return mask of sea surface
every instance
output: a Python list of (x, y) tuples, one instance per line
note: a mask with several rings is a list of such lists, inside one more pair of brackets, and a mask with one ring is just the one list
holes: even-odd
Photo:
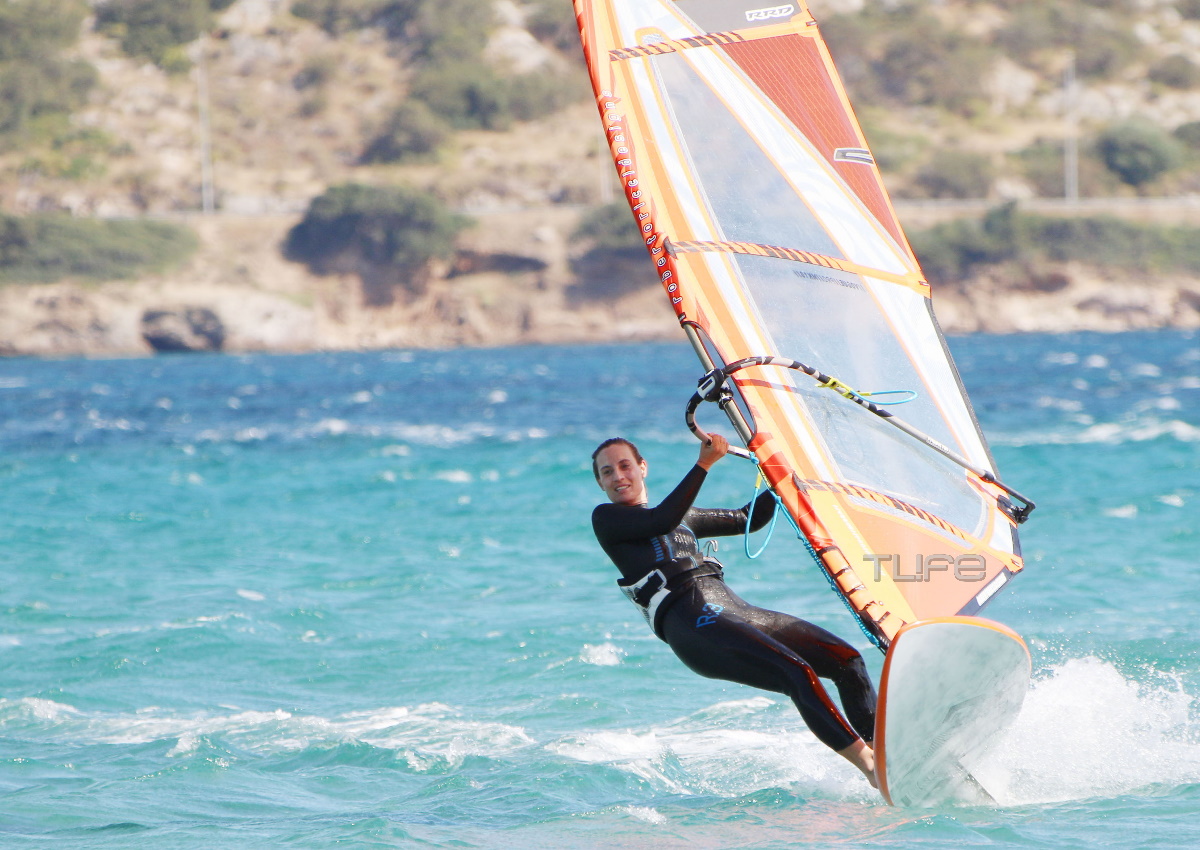
[[(984, 612), (1023, 633), (1033, 654), (1034, 682), (1020, 716), (980, 775), (1000, 805), (927, 811), (887, 807), (855, 770), (816, 741), (784, 698), (697, 677), (682, 667), (622, 596), (590, 530), (589, 512), (601, 498), (588, 458), (597, 441), (617, 433), (636, 439), (650, 462), (651, 498), (664, 496), (693, 462), (698, 444), (683, 426), (683, 409), (701, 371), (689, 347), (676, 344), (101, 360), (0, 359), (0, 848), (458, 847), (463, 848), (1192, 847), (1200, 830), (1200, 337), (1185, 332), (956, 337), (950, 343), (1005, 480), (1039, 503), (1022, 532), (1028, 569)], [(751, 602), (805, 616), (859, 644), (877, 678), (882, 662), (784, 524), (755, 561), (735, 541), (721, 550), (731, 585)], [(700, 502), (739, 506), (754, 494), (753, 466), (732, 456), (714, 468)]]

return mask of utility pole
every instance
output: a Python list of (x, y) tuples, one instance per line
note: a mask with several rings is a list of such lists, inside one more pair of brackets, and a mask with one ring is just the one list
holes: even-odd
[(1078, 88), (1076, 78), (1076, 68), (1075, 53), (1072, 49), (1068, 53), (1066, 66), (1064, 70), (1064, 108), (1067, 131), (1064, 146), (1064, 196), (1067, 204), (1076, 204), (1079, 199), (1078, 119)]
[(201, 181), (202, 214), (209, 215), (215, 211), (212, 156), (210, 109), (207, 64), (208, 40), (207, 32), (202, 32), (199, 41), (199, 60), (197, 64), (197, 89), (200, 129)]

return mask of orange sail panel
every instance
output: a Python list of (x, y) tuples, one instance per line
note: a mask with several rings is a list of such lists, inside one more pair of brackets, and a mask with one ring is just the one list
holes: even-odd
[(754, 365), (730, 376), (749, 449), (834, 585), (881, 649), (907, 622), (978, 612), (1022, 565), (1011, 503), (993, 482), (996, 469), (931, 309), (928, 286), (906, 239), (816, 24), (803, 2), (766, 6), (739, 0), (575, 0), (578, 23), (600, 114), (620, 181), (667, 295), (705, 365), (725, 366), (748, 357), (771, 355), (799, 361), (861, 392), (898, 391), (911, 398), (895, 415), (971, 465), (967, 469), (801, 372), (775, 365)]

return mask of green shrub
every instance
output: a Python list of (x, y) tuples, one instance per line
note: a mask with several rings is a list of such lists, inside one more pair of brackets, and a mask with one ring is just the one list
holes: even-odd
[(143, 220), (106, 220), (75, 218), (65, 214), (40, 215), (23, 217), (0, 214), (0, 280), (8, 282), (52, 282), (71, 277), (80, 277), (99, 281), (131, 278), (144, 273), (162, 270), (185, 260), (197, 247), (196, 237), (190, 229), (166, 222)]
[(61, 52), (75, 42), (88, 7), (82, 0), (8, 0), (0, 3), (0, 152), (43, 140), (65, 127), (67, 116), (84, 103), (99, 78), (95, 70), (87, 61), (63, 59)]
[(649, 259), (645, 242), (627, 202), (623, 199), (591, 210), (583, 216), (572, 235), (574, 239), (589, 245), (588, 249), (570, 263), (578, 281), (571, 289), (570, 295), (587, 300), (608, 300), (657, 284), (657, 277)]
[(37, 149), (27, 155), (20, 167), (21, 174), (35, 173), (55, 178), (79, 180), (102, 176), (106, 171), (106, 160), (108, 156), (120, 155), (121, 146), (115, 146), (111, 137), (101, 131), (93, 129), (70, 130), (54, 138), (48, 147)]
[(87, 4), (82, 0), (8, 0), (0, 5), (0, 63), (22, 60), (37, 60), (48, 50), (57, 50), (74, 44), (78, 37), (80, 25), (88, 12)]
[(1137, 59), (1142, 53), (1141, 43), (1128, 29), (1124, 18), (1079, 5), (1037, 2), (1025, 2), (1014, 9), (1007, 25), (999, 29), (994, 37), (995, 44), (1008, 55), (1028, 64), (1036, 65), (1039, 56), (1049, 56), (1056, 63), (1060, 50), (1074, 50), (1077, 73), (1082, 77), (1108, 78)]
[(821, 32), (828, 45), (840, 77), (852, 102), (857, 105), (880, 102), (882, 96), (872, 63), (870, 47), (878, 38), (872, 24), (873, 18), (868, 7), (863, 13), (834, 15), (821, 21)]
[(936, 284), (964, 280), (976, 266), (1006, 262), (1018, 258), (1022, 252), (1023, 222), (1019, 220), (1015, 205), (1007, 204), (990, 211), (981, 220), (957, 219), (911, 235), (910, 241), (928, 279)]
[[(1037, 139), (1035, 143), (1009, 156), (1019, 174), (1034, 187), (1038, 196), (1047, 198), (1064, 197), (1066, 190), (1065, 171), (1066, 167), (1065, 142), (1061, 139)], [(1120, 187), (1120, 182), (1088, 146), (1080, 144), (1078, 152), (1078, 190), (1080, 195), (1097, 197), (1111, 194)]]
[(294, 0), (291, 11), (295, 16), (311, 21), (335, 36), (351, 31), (376, 26), (382, 27), (392, 37), (400, 37), (416, 13), (420, 0)]
[(927, 163), (920, 168), (913, 181), (927, 197), (965, 199), (986, 197), (989, 193), (994, 173), (992, 163), (987, 156), (968, 151), (956, 150), (943, 150), (935, 153)]
[(502, 77), (501, 81), (507, 90), (508, 109), (514, 119), (524, 121), (535, 119), (555, 112), (590, 95), (591, 88), (582, 63), (565, 72), (550, 72), (539, 70), (523, 74)]
[(1065, 153), (1063, 140), (1037, 139), (1034, 143), (1011, 155), (1021, 176), (1033, 186), (1040, 197), (1062, 197), (1065, 192)]
[(1142, 44), (1129, 30), (1100, 23), (1086, 22), (1080, 27), (1076, 49), (1076, 68), (1080, 76), (1102, 79), (1109, 79), (1138, 59), (1142, 52)]
[(292, 14), (299, 18), (311, 21), (331, 35), (337, 36), (345, 32), (369, 26), (382, 3), (381, 0), (294, 0), (291, 9)]
[(1138, 187), (1148, 183), (1181, 164), (1182, 154), (1178, 142), (1156, 125), (1138, 121), (1130, 121), (1111, 127), (1100, 133), (1095, 142), (1096, 151), (1109, 170), (1119, 177), (1121, 181), (1131, 186)]
[(170, 72), (186, 71), (190, 64), (180, 47), (193, 41), (213, 26), (213, 13), (231, 5), (231, 0), (111, 0), (95, 7), (97, 28), (117, 38), (123, 51), (129, 56), (152, 61)]
[(1149, 79), (1172, 88), (1181, 89), (1191, 89), (1200, 84), (1200, 67), (1184, 56), (1176, 54), (1164, 58), (1151, 66), (1148, 72)]
[[(496, 20), (491, 0), (297, 0), (292, 13), (314, 21), (332, 33), (370, 26), (383, 27), (417, 67), (410, 86), (408, 103), (421, 102), (445, 124), (456, 129), (506, 130), (513, 120), (527, 120), (549, 114), (590, 93), (581, 64), (569, 74), (540, 72), (505, 76), (488, 65), (482, 55)], [(410, 152), (426, 156), (437, 145), (427, 139), (437, 127), (423, 117), (417, 125), (419, 132), (409, 139), (404, 123), (392, 119), (363, 155), (367, 162), (400, 161)], [(570, 4), (553, 0), (543, 0), (531, 13), (531, 27), (542, 37), (577, 44), (578, 40)]]
[(405, 34), (414, 41), (415, 58), (434, 65), (448, 65), (479, 61), (490, 34), (495, 25), (495, 13), (491, 0), (421, 0), (412, 19), (411, 30)]
[(410, 97), (424, 102), (431, 110), (456, 129), (477, 129), (502, 130), (510, 126), (509, 90), (504, 80), (483, 63), (465, 62), (427, 65), (414, 76), (410, 89)]
[(610, 255), (618, 255), (641, 258), (647, 256), (645, 242), (626, 200), (622, 199), (593, 209), (583, 216), (572, 235), (572, 239), (591, 242), (590, 251)]
[(470, 222), (464, 217), (452, 213), (433, 195), (408, 187), (376, 187), (351, 183), (333, 187), (312, 201), (302, 221), (289, 231), (284, 248), (286, 258), (307, 264), (317, 274), (354, 273), (359, 275), (366, 303), (375, 306), (391, 303), (399, 286), (416, 292), (420, 289), (431, 259), (451, 256), (458, 232)]
[(932, 282), (945, 283), (964, 281), (981, 265), (1017, 262), (1027, 264), (1039, 261), (1080, 262), (1103, 267), (1155, 273), (1178, 271), (1193, 273), (1200, 271), (1200, 229), (1187, 227), (1165, 227), (1136, 224), (1111, 217), (1054, 217), (1022, 214), (1012, 203), (992, 210), (982, 219), (952, 221), (912, 234), (911, 242), (927, 276)]
[(1071, 23), (1069, 18), (1071, 11), (1058, 4), (1032, 3), (1020, 3), (1012, 9), (1008, 23), (995, 32), (994, 42), (1008, 56), (1028, 63), (1036, 54), (1050, 49), (1071, 46)]
[(987, 45), (962, 33), (949, 31), (933, 23), (937, 20), (931, 16), (920, 16), (913, 25), (896, 31), (875, 66), (885, 92), (906, 105), (935, 105), (960, 114), (969, 114), (976, 111), (983, 96), (982, 84), (993, 57)]
[(409, 100), (399, 106), (392, 114), (383, 128), (369, 143), (361, 158), (363, 164), (382, 163), (410, 163), (430, 160), (449, 134), (446, 125), (421, 100)]
[(49, 56), (36, 61), (0, 63), (0, 150), (18, 147), (29, 141), (40, 141), (65, 126), (67, 118), (72, 111), (85, 103), (88, 93), (98, 81), (98, 74), (92, 65), (81, 61), (66, 61)]
[(1034, 223), (1033, 236), (1038, 241), (1040, 254), (1054, 261), (1077, 261), (1099, 266), (1154, 273), (1181, 271), (1192, 273), (1200, 270), (1200, 229), (1189, 227), (1168, 227), (1138, 224), (1110, 217), (1069, 218), (1032, 218)]
[(413, 58), (435, 62), (470, 61), (478, 59), (494, 24), (494, 12), (490, 0), (295, 0), (291, 12), (298, 17), (312, 21), (333, 35), (370, 27), (381, 27), (388, 36), (404, 46)]
[(1193, 152), (1200, 150), (1200, 121), (1193, 121), (1179, 126), (1173, 131), (1172, 135), (1187, 148)]
[(292, 78), (292, 86), (303, 95), (298, 111), (300, 117), (309, 118), (322, 113), (328, 105), (327, 87), (334, 78), (337, 65), (333, 55), (321, 54), (307, 58), (301, 69)]
[(333, 79), (336, 69), (336, 61), (331, 55), (323, 54), (307, 58), (301, 69), (292, 79), (292, 86), (299, 91), (314, 88), (322, 88)]
[(930, 144), (929, 138), (925, 135), (896, 133), (871, 120), (871, 113), (859, 114), (862, 130), (877, 165), (884, 172), (898, 172), (923, 157)]
[(302, 100), (297, 110), (297, 114), (303, 118), (311, 118), (325, 111), (329, 102), (327, 94), (323, 89), (306, 95)]
[(494, 12), (490, 0), (425, 0), (414, 17), (410, 33), (416, 58), (422, 65), (410, 84), (410, 97), (423, 102), (437, 115), (454, 128), (500, 130), (508, 128), (513, 120), (528, 120), (549, 114), (587, 95), (591, 91), (581, 65), (567, 74), (538, 71), (526, 74), (508, 75), (499, 73), (485, 62), (482, 52), (494, 23)]
[(535, 38), (561, 51), (574, 54), (581, 51), (580, 38), (572, 4), (555, 0), (533, 0), (526, 4), (526, 26)]
[(857, 14), (832, 16), (821, 25), (842, 79), (855, 102), (937, 106), (964, 115), (974, 114), (983, 102), (983, 80), (996, 52), (987, 43), (962, 32), (949, 30), (918, 4), (910, 2), (889, 7), (882, 4), (870, 4)]

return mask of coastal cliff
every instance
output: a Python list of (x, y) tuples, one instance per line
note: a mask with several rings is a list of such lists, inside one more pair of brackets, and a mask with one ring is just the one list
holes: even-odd
[[(618, 298), (589, 298), (570, 267), (569, 245), (579, 212), (550, 207), (478, 216), (476, 225), (461, 237), (456, 260), (438, 265), (423, 292), (380, 308), (363, 305), (358, 278), (352, 275), (318, 276), (282, 257), (280, 245), (297, 216), (198, 216), (190, 220), (202, 242), (196, 254), (183, 268), (143, 279), (92, 284), (73, 282), (0, 286), (0, 355), (120, 357), (149, 354), (156, 350), (299, 351), (367, 348), (436, 348), (681, 339), (676, 319), (647, 262), (615, 261), (612, 273), (626, 278)], [(934, 287), (934, 308), (944, 331), (950, 334), (1093, 331), (1200, 327), (1200, 278), (1134, 275), (1068, 262), (1043, 271), (1036, 277), (984, 273), (965, 284)]]
[[(88, 20), (73, 51), (96, 68), (100, 80), (86, 107), (71, 117), (82, 138), (104, 139), (66, 164), (44, 151), (11, 151), (0, 155), (0, 208), (19, 216), (54, 210), (84, 217), (149, 217), (172, 221), (194, 230), (199, 248), (179, 267), (127, 280), (0, 284), (0, 356), (128, 356), (175, 350), (300, 351), (354, 348), (488, 346), (679, 339), (679, 326), (647, 263), (614, 256), (610, 267), (581, 269), (580, 219), (586, 211), (614, 198), (613, 177), (593, 107), (585, 96), (552, 115), (493, 130), (460, 130), (433, 160), (411, 165), (370, 165), (361, 154), (403, 97), (413, 71), (380, 31), (368, 29), (337, 37), (292, 14), (289, 0), (237, 0), (222, 12), (218, 29), (187, 46), (192, 70), (173, 74), (126, 55)], [(970, 280), (934, 286), (934, 309), (949, 334), (1131, 329), (1200, 326), (1200, 277), (1122, 272), (1073, 261), (1024, 268), (981, 268)], [(382, 305), (365, 304), (360, 280), (352, 274), (319, 275), (284, 256), (283, 244), (311, 200), (331, 185), (349, 180), (418, 186), (471, 217), (473, 224), (459, 235), (453, 255), (431, 266), (426, 285)], [(524, 7), (501, 1), (487, 55), (577, 84), (569, 58), (541, 46), (524, 26)], [(1200, 102), (1161, 92), (1141, 98), (1131, 71), (1130, 83), (1093, 88), (1109, 99), (1091, 107), (1129, 115), (1145, 104), (1170, 112), (1175, 124), (1200, 116)], [(1045, 130), (1044, 116), (1036, 121), (953, 126), (984, 145)], [(908, 229), (966, 211), (901, 203), (900, 217)], [(994, 82), (996, 90), (1029, 92), (1024, 106), (993, 98), (992, 110), (1034, 110), (1035, 82), (1023, 71), (1022, 87)], [(997, 178), (988, 204), (1029, 197), (1029, 186)], [(1164, 213), (1174, 223), (1198, 218), (1188, 196)], [(874, 126), (883, 147), (898, 149), (895, 134)], [(900, 175), (901, 198), (920, 181)], [(1181, 196), (1192, 188), (1179, 180), (1172, 189)], [(937, 7), (950, 18), (959, 3)]]

